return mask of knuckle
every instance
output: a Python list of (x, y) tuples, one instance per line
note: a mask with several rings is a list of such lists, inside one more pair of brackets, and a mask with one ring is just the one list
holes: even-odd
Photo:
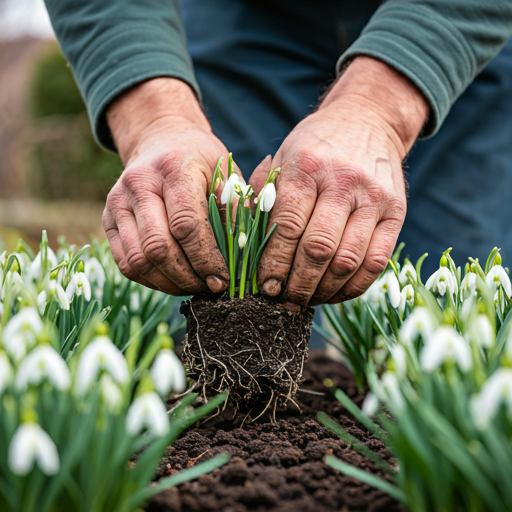
[(350, 283), (343, 288), (340, 293), (336, 296), (337, 302), (342, 302), (356, 298), (360, 296), (367, 290), (368, 286), (355, 283)]
[(275, 220), (277, 224), (277, 231), (278, 235), (286, 240), (295, 242), (301, 237), (306, 225), (306, 221), (299, 211), (288, 210), (284, 211), (281, 211)]
[(293, 163), (294, 167), (302, 171), (307, 174), (313, 174), (323, 167), (324, 167), (323, 159), (319, 156), (319, 152), (309, 149), (300, 149), (295, 155), (293, 159)]
[(363, 263), (365, 270), (374, 275), (380, 275), (384, 271), (387, 266), (389, 259), (389, 255), (383, 252), (380, 252), (373, 254), (366, 257)]
[(125, 259), (121, 261), (117, 262), (118, 267), (122, 275), (128, 279), (132, 280), (136, 280), (138, 276), (136, 272), (133, 269), (128, 263)]
[(144, 241), (142, 246), (143, 252), (146, 258), (150, 261), (157, 263), (162, 263), (166, 261), (169, 257), (170, 250), (170, 246), (169, 241), (159, 235), (152, 235)]
[(361, 265), (362, 259), (358, 252), (354, 250), (345, 248), (339, 251), (334, 257), (330, 266), (330, 270), (335, 277), (342, 278), (355, 273)]
[(181, 210), (171, 217), (169, 224), (171, 234), (178, 242), (185, 243), (189, 240), (194, 237), (197, 232), (199, 225), (199, 219), (193, 212)]
[(337, 250), (336, 244), (334, 240), (326, 235), (311, 237), (304, 241), (303, 251), (308, 259), (321, 264), (325, 264), (332, 260)]
[(145, 275), (152, 269), (152, 264), (147, 260), (145, 256), (141, 251), (137, 250), (133, 250), (127, 254), (127, 262), (130, 267), (136, 272), (141, 275)]

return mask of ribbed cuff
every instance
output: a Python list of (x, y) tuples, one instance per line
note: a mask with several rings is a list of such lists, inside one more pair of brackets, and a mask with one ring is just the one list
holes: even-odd
[(430, 116), (420, 135), (421, 138), (429, 137), (439, 129), (454, 101), (464, 90), (477, 72), (477, 63), (472, 51), (464, 37), (448, 22), (435, 11), (423, 5), (407, 0), (393, 0), (385, 3), (376, 12), (360, 36), (338, 60), (337, 69), (341, 70), (346, 62), (358, 55), (366, 55), (374, 57), (387, 63), (408, 77), (422, 92), (430, 104)]
[(105, 111), (110, 102), (123, 91), (141, 82), (158, 77), (171, 77), (180, 79), (189, 84), (200, 99), (200, 92), (195, 78), (191, 61), (187, 51), (184, 37), (178, 38), (169, 30), (164, 30), (148, 22), (123, 22), (122, 31), (115, 27), (101, 34), (80, 58), (77, 63), (75, 73), (86, 102), (93, 132), (96, 139), (105, 149), (116, 150), (112, 136), (106, 120)]

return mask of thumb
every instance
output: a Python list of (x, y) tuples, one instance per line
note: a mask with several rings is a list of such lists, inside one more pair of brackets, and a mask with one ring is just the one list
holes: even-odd
[(268, 155), (256, 168), (253, 172), (250, 178), (249, 183), (253, 188), (256, 195), (258, 195), (265, 183), (267, 179), (269, 173), (271, 169), (272, 159), (271, 155)]

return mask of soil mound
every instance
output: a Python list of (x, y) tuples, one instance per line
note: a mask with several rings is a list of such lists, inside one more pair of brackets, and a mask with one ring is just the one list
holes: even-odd
[[(367, 459), (351, 448), (315, 420), (317, 411), (324, 411), (345, 427), (350, 433), (388, 461), (391, 457), (383, 443), (373, 437), (351, 417), (330, 391), (339, 387), (360, 405), (364, 397), (357, 394), (356, 385), (350, 372), (345, 366), (328, 358), (323, 352), (313, 350), (304, 369), (304, 380), (296, 396), (296, 400), (303, 414), (290, 402), (286, 408), (277, 410), (275, 423), (261, 419), (242, 428), (221, 414), (186, 432), (168, 450), (157, 471), (157, 477), (163, 477), (224, 452), (230, 453), (232, 458), (226, 465), (205, 476), (159, 494), (148, 504), (147, 512), (350, 512), (393, 512), (402, 510), (397, 502), (386, 494), (328, 467), (322, 462), (325, 455), (332, 454), (349, 463), (382, 477), (382, 473)], [(331, 379), (335, 385), (331, 388), (325, 388), (324, 379)], [(321, 395), (307, 393), (301, 390), (312, 391)]]

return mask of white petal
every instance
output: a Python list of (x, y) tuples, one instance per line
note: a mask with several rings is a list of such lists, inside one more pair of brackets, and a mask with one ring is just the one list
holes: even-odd
[(362, 406), (362, 413), (369, 417), (374, 416), (378, 412), (379, 408), (379, 401), (377, 397), (373, 393), (369, 392), (366, 396)]
[(490, 270), (486, 277), (486, 282), (490, 288), (494, 291), (498, 282), (501, 284), (506, 295), (510, 298), (512, 297), (512, 287), (510, 279), (508, 275), (504, 269), (501, 265), (494, 265)]
[(472, 330), (472, 335), (477, 344), (482, 347), (489, 348), (494, 347), (495, 339), (495, 329), (493, 328), (487, 315), (483, 314), (479, 314), (474, 322)]
[(37, 304), (39, 312), (43, 317), (45, 311), (47, 299), (47, 294), (45, 290), (42, 290), (38, 295), (37, 300)]
[(276, 191), (274, 183), (267, 183), (264, 187), (260, 194), (261, 198), (260, 199), (260, 210), (264, 212), (269, 212), (275, 204), (276, 196)]
[(153, 392), (148, 392), (140, 396), (133, 402), (128, 411), (126, 427), (128, 433), (132, 435), (136, 435), (144, 428), (154, 435), (161, 436), (167, 433), (169, 429), (169, 420), (167, 412), (163, 403), (159, 396)]
[(430, 336), (434, 329), (434, 325), (432, 317), (428, 309), (424, 307), (416, 307), (406, 319), (400, 328), (400, 338), (407, 346), (412, 342), (421, 334), (424, 341)]
[(52, 475), (57, 473), (59, 469), (59, 456), (55, 444), (48, 434), (36, 423), (28, 422), (21, 425), (14, 434), (9, 447), (8, 460), (11, 471), (16, 475), (23, 476), (30, 472), (36, 459), (41, 470), (47, 475)]
[(466, 341), (453, 327), (443, 326), (437, 329), (429, 338), (420, 356), (421, 360), (421, 365), (424, 370), (430, 372), (436, 370), (445, 360), (450, 359), (457, 363), (460, 369), (465, 372), (469, 370), (472, 366), (471, 351), (469, 345)]
[(384, 279), (386, 280), (387, 284), (387, 291), (389, 299), (391, 304), (394, 308), (398, 308), (400, 301), (400, 286), (397, 278), (394, 272), (390, 270), (386, 274)]
[(243, 249), (245, 246), (247, 242), (247, 236), (245, 232), (241, 232), (239, 236), (239, 240), (238, 241), (239, 247)]
[(47, 345), (40, 345), (33, 349), (23, 361), (19, 368), (15, 378), (15, 385), (17, 389), (22, 390), (26, 388), (29, 384), (37, 386), (46, 378), (52, 383), (54, 387), (62, 391), (67, 390), (70, 386), (71, 380), (69, 371), (65, 362), (59, 354), (51, 347)]
[(402, 268), (399, 274), (399, 281), (402, 286), (406, 285), (410, 281), (408, 280), (416, 281), (417, 279), (417, 275), (416, 270), (412, 264), (410, 263), (406, 263)]
[(172, 391), (180, 392), (186, 390), (186, 376), (182, 364), (173, 351), (169, 349), (163, 349), (157, 356), (151, 368), (151, 375), (156, 390), (161, 396), (166, 396)]
[(29, 331), (36, 335), (40, 334), (43, 329), (43, 323), (37, 310), (33, 307), (28, 307), (20, 310), (16, 315), (12, 317), (6, 325), (3, 334), (4, 343), (11, 337), (24, 331)]
[(102, 265), (96, 257), (91, 257), (84, 265), (84, 272), (89, 280), (89, 281), (94, 283), (101, 288), (103, 288), (106, 279), (105, 272)]
[(0, 350), (0, 396), (4, 390), (11, 382), (13, 373), (12, 370), (11, 365), (8, 358), (4, 352)]

